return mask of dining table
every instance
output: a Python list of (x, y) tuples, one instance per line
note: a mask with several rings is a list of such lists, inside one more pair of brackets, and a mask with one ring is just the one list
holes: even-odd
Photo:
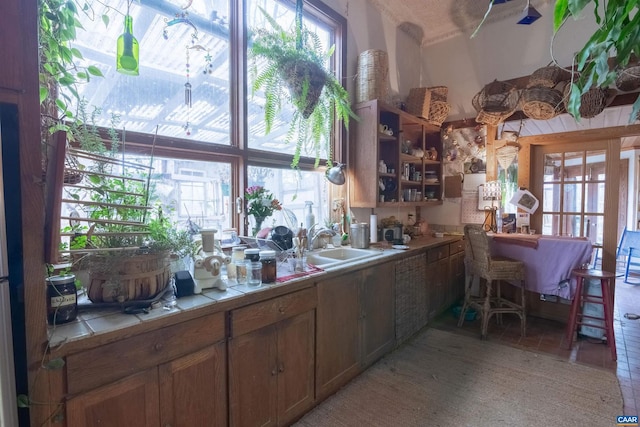
[(522, 261), (525, 265), (526, 274), (525, 285), (527, 290), (547, 296), (552, 295), (569, 300), (573, 299), (576, 287), (576, 278), (571, 275), (573, 269), (580, 268), (591, 261), (593, 249), (591, 241), (586, 238), (578, 237), (542, 235), (508, 234), (491, 234), (490, 247), (492, 256), (501, 256)]

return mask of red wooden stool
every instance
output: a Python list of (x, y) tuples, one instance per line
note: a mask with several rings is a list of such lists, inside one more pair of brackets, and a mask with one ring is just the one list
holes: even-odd
[[(604, 329), (606, 333), (607, 345), (610, 347), (613, 361), (617, 360), (615, 338), (613, 324), (613, 302), (611, 296), (610, 289), (611, 283), (615, 283), (615, 274), (601, 270), (589, 269), (574, 269), (571, 274), (577, 277), (577, 283), (575, 295), (571, 307), (569, 321), (567, 325), (566, 336), (568, 344), (568, 348), (571, 349), (573, 340), (573, 336), (578, 325), (585, 325), (597, 328)], [(588, 303), (603, 304), (604, 318), (596, 317), (583, 314), (582, 309), (584, 303)], [(583, 286), (585, 278), (599, 280), (601, 285), (601, 296), (595, 295), (585, 294)], [(584, 318), (599, 320), (604, 320), (604, 326), (596, 325), (583, 322)]]

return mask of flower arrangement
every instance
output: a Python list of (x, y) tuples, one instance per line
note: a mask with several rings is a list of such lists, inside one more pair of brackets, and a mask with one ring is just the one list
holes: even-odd
[(247, 204), (247, 214), (251, 215), (255, 218), (254, 236), (261, 229), (261, 225), (265, 218), (272, 215), (274, 211), (282, 209), (282, 206), (278, 200), (279, 199), (274, 198), (273, 194), (261, 186), (251, 186), (245, 190), (245, 197)]

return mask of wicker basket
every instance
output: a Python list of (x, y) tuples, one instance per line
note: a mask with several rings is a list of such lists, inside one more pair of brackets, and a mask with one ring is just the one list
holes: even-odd
[(625, 92), (637, 90), (640, 86), (640, 65), (635, 65), (619, 70), (618, 72), (615, 84), (618, 89)]
[(490, 125), (497, 126), (502, 123), (510, 116), (516, 111), (514, 111), (503, 113), (492, 113), (481, 111), (477, 114), (475, 121), (478, 123)]
[(442, 101), (432, 101), (430, 105), (429, 114), (427, 120), (430, 124), (440, 127), (447, 117), (450, 111), (451, 106), (447, 103)]
[[(579, 111), (581, 118), (591, 118), (596, 116), (602, 112), (606, 108), (607, 92), (605, 89), (598, 87), (593, 87), (581, 96), (581, 103)], [(567, 103), (569, 99), (571, 89), (571, 85), (567, 85), (564, 90), (565, 109), (567, 107)]]
[(412, 88), (406, 101), (406, 111), (414, 115), (427, 119), (429, 118), (429, 114), (432, 94), (427, 88)]
[(571, 79), (571, 72), (563, 68), (556, 66), (551, 65), (537, 69), (531, 74), (527, 86), (528, 88), (533, 87), (543, 87), (554, 88), (557, 84)]
[(446, 102), (447, 101), (448, 91), (448, 87), (446, 86), (436, 86), (427, 88), (431, 93), (431, 100), (434, 101), (442, 101)]
[(485, 85), (481, 91), (475, 95), (472, 101), (473, 106), (478, 112), (483, 111), (487, 113), (499, 113), (514, 112), (518, 105), (520, 94), (516, 87), (510, 83), (494, 80), (494, 82)]
[(554, 87), (549, 87), (539, 86), (529, 87), (522, 92), (521, 108), (524, 114), (528, 117), (537, 120), (548, 120), (564, 112), (563, 96), (563, 83), (560, 83)]
[(388, 92), (388, 75), (389, 71), (388, 56), (385, 51), (371, 49), (363, 52), (359, 55), (358, 60), (357, 86), (356, 97), (356, 102), (362, 102), (375, 99), (386, 99)]
[(155, 253), (153, 254), (141, 254), (129, 256), (92, 255), (90, 261), (90, 281), (87, 292), (89, 298), (93, 303), (108, 302), (121, 302), (133, 300), (143, 300), (153, 298), (165, 289), (168, 285), (171, 274), (168, 253)]

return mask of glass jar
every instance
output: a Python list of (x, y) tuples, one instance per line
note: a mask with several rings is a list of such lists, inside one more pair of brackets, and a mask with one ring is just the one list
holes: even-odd
[(260, 261), (260, 253), (259, 249), (247, 249), (244, 251), (245, 255), (246, 268), (247, 284), (253, 286), (259, 286), (262, 282), (262, 265)]
[(75, 275), (71, 274), (54, 276), (47, 278), (47, 315), (49, 324), (54, 325), (65, 323), (76, 319), (78, 310), (77, 303), (77, 290), (75, 284)]
[(227, 267), (227, 279), (231, 282), (237, 282), (237, 267), (238, 263), (244, 263), (244, 254), (245, 246), (232, 246), (231, 260)]
[(272, 250), (265, 250), (260, 252), (261, 272), (261, 277), (262, 283), (267, 284), (276, 283), (277, 272), (276, 253)]

